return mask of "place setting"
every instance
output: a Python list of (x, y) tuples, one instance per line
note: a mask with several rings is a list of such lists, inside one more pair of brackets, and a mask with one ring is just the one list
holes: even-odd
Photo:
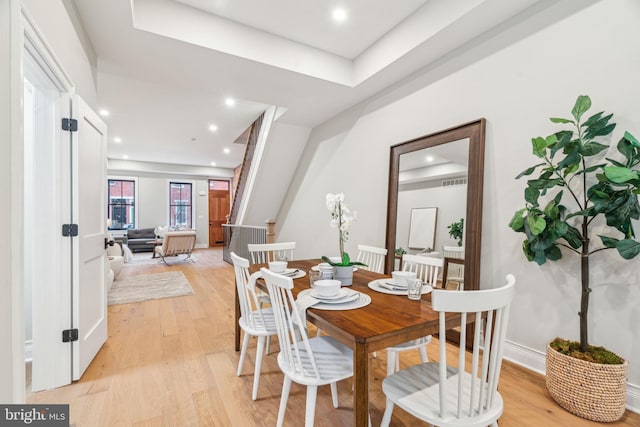
[(287, 268), (289, 262), (285, 261), (268, 261), (268, 267), (270, 271), (295, 279), (301, 278), (306, 276), (306, 271), (296, 268)]
[(392, 278), (385, 278), (374, 280), (368, 283), (368, 287), (375, 291), (387, 294), (396, 295), (407, 295), (411, 299), (420, 299), (421, 295), (427, 294), (432, 291), (432, 287), (429, 285), (416, 278), (416, 272), (400, 271), (392, 271)]
[(367, 305), (372, 301), (369, 295), (359, 292), (347, 287), (342, 287), (340, 280), (326, 279), (321, 279), (313, 282), (311, 289), (306, 289), (300, 292), (297, 297), (296, 304), (300, 310), (305, 310), (310, 307), (325, 310), (348, 310), (360, 308)]

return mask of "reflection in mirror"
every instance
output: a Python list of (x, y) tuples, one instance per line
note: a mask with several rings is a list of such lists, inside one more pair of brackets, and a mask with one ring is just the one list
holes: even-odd
[(435, 221), (434, 243), (431, 250), (440, 253), (430, 255), (441, 256), (443, 246), (458, 246), (458, 240), (449, 235), (449, 225), (464, 219), (462, 243), (464, 250), (464, 289), (479, 289), (480, 239), (481, 235), (484, 148), (485, 119), (476, 121), (400, 144), (391, 147), (387, 220), (387, 237), (386, 246), (389, 251), (384, 268), (387, 274), (399, 267), (399, 257), (394, 254), (399, 247), (410, 253), (428, 252), (429, 248), (421, 248), (425, 243), (411, 248), (411, 211), (417, 208), (437, 208), (437, 217)]
[[(457, 241), (450, 236), (448, 226), (466, 216), (466, 204), (469, 138), (402, 154), (400, 158), (397, 199), (396, 249), (400, 248), (410, 254), (429, 253), (434, 256), (445, 246), (457, 245)], [(415, 223), (415, 215), (422, 212), (426, 208), (437, 211), (437, 217), (434, 216), (434, 224)]]

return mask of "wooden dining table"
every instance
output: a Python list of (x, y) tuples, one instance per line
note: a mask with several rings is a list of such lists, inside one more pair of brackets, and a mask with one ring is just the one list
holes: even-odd
[[(371, 303), (365, 307), (349, 310), (324, 310), (311, 307), (307, 310), (307, 320), (329, 335), (353, 349), (354, 387), (354, 425), (360, 427), (368, 426), (369, 380), (369, 369), (368, 356), (370, 352), (379, 351), (391, 346), (438, 332), (439, 321), (437, 312), (432, 309), (430, 294), (424, 295), (420, 301), (409, 300), (406, 295), (394, 295), (378, 292), (369, 288), (368, 283), (374, 280), (389, 277), (384, 275), (358, 268), (353, 275), (353, 283), (350, 287), (371, 297)], [(318, 259), (289, 261), (288, 268), (296, 268), (307, 272), (322, 261)], [(292, 291), (295, 297), (299, 292), (310, 288), (308, 274), (301, 278), (293, 280), (294, 287)], [(236, 350), (239, 350), (240, 330), (236, 320)], [(453, 313), (447, 316), (447, 322), (459, 320), (460, 316)], [(265, 264), (256, 264), (249, 267), (251, 273), (259, 270)], [(236, 305), (236, 318), (239, 318), (239, 307)]]

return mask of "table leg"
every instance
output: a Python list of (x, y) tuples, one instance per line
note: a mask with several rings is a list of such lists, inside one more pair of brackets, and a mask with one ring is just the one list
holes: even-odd
[(368, 406), (369, 398), (369, 384), (368, 345), (365, 343), (356, 343), (354, 354), (354, 425), (357, 427), (367, 427), (369, 414)]

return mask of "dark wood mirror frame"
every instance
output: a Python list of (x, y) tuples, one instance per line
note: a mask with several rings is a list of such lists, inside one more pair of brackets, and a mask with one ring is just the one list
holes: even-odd
[(475, 121), (392, 146), (390, 150), (390, 159), (388, 195), (386, 247), (388, 251), (385, 263), (385, 273), (390, 274), (395, 264), (395, 255), (400, 157), (403, 154), (468, 138), (468, 166), (466, 212), (465, 227), (465, 253), (464, 290), (479, 289), (482, 213), (484, 164), (485, 119), (480, 119)]

